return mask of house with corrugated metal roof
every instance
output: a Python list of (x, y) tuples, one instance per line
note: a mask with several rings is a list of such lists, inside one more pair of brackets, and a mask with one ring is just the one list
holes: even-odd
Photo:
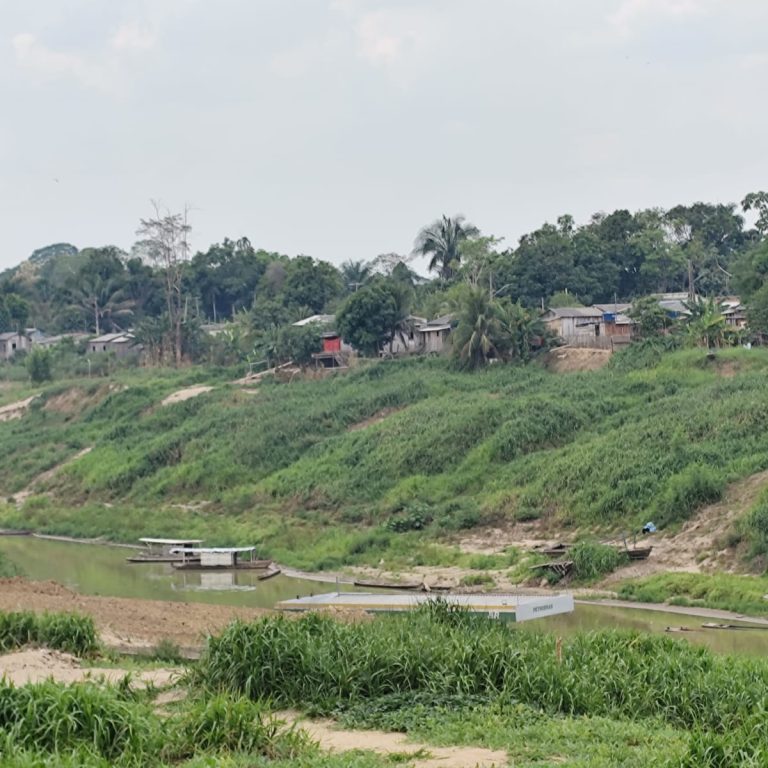
[(554, 334), (566, 341), (575, 337), (583, 336), (600, 337), (600, 327), (604, 313), (596, 307), (564, 307), (549, 309), (542, 317), (543, 322)]
[(415, 333), (417, 341), (417, 351), (426, 354), (439, 354), (447, 350), (448, 346), (448, 341), (453, 328), (454, 314), (447, 314), (415, 327)]
[(113, 353), (117, 358), (122, 358), (140, 351), (140, 346), (137, 345), (133, 334), (129, 332), (123, 332), (121, 333), (114, 333), (104, 334), (89, 341), (88, 346), (89, 352), (97, 354)]

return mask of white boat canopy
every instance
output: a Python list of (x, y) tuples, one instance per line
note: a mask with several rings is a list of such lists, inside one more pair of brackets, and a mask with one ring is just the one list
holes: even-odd
[(195, 554), (226, 554), (252, 552), (256, 550), (256, 546), (251, 546), (249, 547), (220, 547), (216, 548), (182, 547), (171, 550), (172, 553)]
[(179, 546), (200, 544), (204, 541), (200, 539), (177, 539), (155, 538), (144, 537), (139, 539), (139, 541), (145, 544), (153, 544), (173, 546)]

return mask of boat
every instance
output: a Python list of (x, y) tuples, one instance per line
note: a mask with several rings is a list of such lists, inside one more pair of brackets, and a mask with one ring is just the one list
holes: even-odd
[(278, 567), (273, 567), (268, 570), (265, 574), (257, 576), (259, 581), (264, 581), (272, 578), (276, 576), (281, 574), (282, 570)]
[(199, 539), (174, 539), (145, 537), (138, 540), (144, 545), (144, 551), (140, 554), (126, 558), (129, 563), (171, 563), (183, 561), (183, 556), (174, 551), (181, 549), (193, 549), (204, 542)]
[(269, 559), (256, 559), (254, 555), (256, 547), (231, 547), (207, 548), (193, 547), (187, 548), (172, 549), (171, 553), (181, 555), (181, 561), (172, 562), (172, 567), (178, 570), (191, 571), (238, 570), (264, 570), (273, 566), (273, 561)]
[(424, 591), (424, 582), (396, 582), (376, 581), (356, 580), (352, 583), (358, 587), (366, 588), (385, 589), (409, 591)]
[(645, 548), (620, 549), (619, 552), (625, 552), (628, 556), (630, 560), (643, 560), (648, 559), (653, 547), (643, 547)]
[(32, 530), (22, 529), (2, 529), (0, 532), (0, 536), (32, 536)]
[(353, 582), (354, 586), (372, 589), (384, 589), (404, 591), (437, 592), (447, 592), (453, 589), (453, 586), (445, 584), (436, 584), (432, 585), (425, 582), (387, 582), (359, 580)]
[(704, 629), (733, 630), (747, 630), (751, 629), (762, 630), (768, 630), (768, 626), (759, 625), (720, 623), (708, 622), (701, 625)]
[(550, 556), (557, 556), (565, 554), (570, 547), (570, 544), (563, 543), (559, 543), (550, 547), (540, 550), (535, 551)]

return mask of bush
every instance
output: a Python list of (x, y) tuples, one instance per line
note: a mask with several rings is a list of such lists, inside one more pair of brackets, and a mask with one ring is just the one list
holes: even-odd
[(628, 560), (628, 556), (614, 547), (595, 542), (583, 541), (575, 544), (568, 552), (568, 558), (573, 561), (574, 574), (579, 580), (591, 581), (613, 572)]
[(39, 347), (35, 347), (26, 357), (26, 367), (30, 378), (32, 382), (37, 384), (52, 380), (52, 373), (51, 356), (50, 351)]
[(763, 495), (749, 512), (739, 522), (733, 538), (737, 535), (746, 537), (750, 545), (750, 557), (768, 554), (768, 496)]
[(421, 530), (431, 522), (432, 518), (431, 509), (427, 506), (419, 503), (415, 503), (405, 507), (402, 511), (385, 522), (384, 526), (386, 530), (397, 533), (401, 533), (414, 530)]

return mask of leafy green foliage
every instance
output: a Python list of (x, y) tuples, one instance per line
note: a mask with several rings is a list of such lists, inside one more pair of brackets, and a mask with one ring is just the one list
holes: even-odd
[(463, 216), (450, 217), (443, 215), (442, 217), (420, 231), (415, 242), (414, 251), (420, 255), (429, 257), (429, 270), (437, 272), (444, 279), (450, 279), (454, 272), (459, 268), (462, 256), (462, 246), (465, 241), (475, 238), (480, 234), (478, 229), (473, 224), (466, 222)]
[(48, 350), (40, 348), (35, 348), (26, 356), (26, 366), (31, 381), (36, 384), (43, 383), (52, 379), (51, 353)]
[(400, 302), (396, 287), (388, 280), (378, 280), (365, 286), (351, 295), (342, 306), (337, 315), (337, 326), (344, 339), (367, 356), (375, 356), (382, 350), (383, 346), (393, 338), (398, 326), (404, 319), (408, 309)]

